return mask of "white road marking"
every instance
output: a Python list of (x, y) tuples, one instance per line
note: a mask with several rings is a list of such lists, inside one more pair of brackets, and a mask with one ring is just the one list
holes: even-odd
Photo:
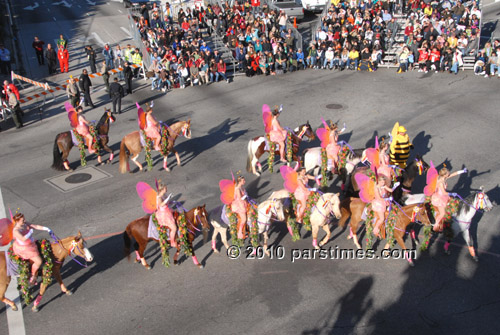
[(90, 5), (96, 5), (96, 2), (90, 1), (91, 0), (86, 0), (86, 2)]
[(122, 31), (124, 31), (131, 39), (132, 37), (132, 35), (128, 29), (124, 27), (120, 27)]
[(47, 8), (47, 11), (50, 12), (50, 10), (51, 9)]
[(53, 5), (61, 5), (61, 4), (66, 7), (68, 8), (72, 8), (70, 7), (73, 6), (66, 1), (65, 0), (58, 2), (54, 2)]
[[(26, 334), (25, 330), (23, 314), (22, 308), (20, 300), (19, 293), (17, 290), (17, 278), (12, 278), (10, 284), (7, 289), (5, 296), (10, 299), (14, 301), (18, 308), (18, 311), (14, 311), (8, 306), (6, 312), (8, 325), (8, 333), (11, 335), (24, 335)], [(0, 217), (7, 217), (1, 190), (0, 187)], [(0, 250), (7, 250), (7, 247), (1, 247)]]
[(102, 46), (105, 46), (105, 43), (100, 37), (97, 33), (93, 32), (92, 34), (94, 37), (94, 38), (98, 43), (99, 44)]
[[(118, 11), (118, 12), (123, 13), (119, 8)], [(500, 1), (500, 0), (499, 0), (499, 1)]]
[(57, 18), (53, 17), (53, 20), (56, 21), (56, 19)]

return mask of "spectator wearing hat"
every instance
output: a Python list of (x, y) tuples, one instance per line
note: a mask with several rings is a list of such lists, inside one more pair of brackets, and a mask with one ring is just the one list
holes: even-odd
[(70, 101), (71, 105), (75, 108), (79, 105), (80, 99), (80, 91), (77, 83), (78, 79), (71, 76), (68, 84), (66, 88), (66, 92)]

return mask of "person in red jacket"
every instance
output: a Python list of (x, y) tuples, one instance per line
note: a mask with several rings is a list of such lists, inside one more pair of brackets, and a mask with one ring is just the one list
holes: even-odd
[(219, 76), (221, 76), (225, 79), (228, 84), (229, 82), (229, 78), (227, 78), (226, 73), (226, 65), (222, 59), (222, 57), (217, 64), (217, 70), (215, 82), (218, 82), (219, 78)]
[(435, 47), (433, 47), (431, 52), (430, 55), (430, 59), (429, 57), (430, 62), (434, 68), (435, 72), (438, 73), (440, 69), (440, 60), (441, 56), (439, 50)]
[(58, 51), (58, 56), (60, 67), (61, 73), (66, 72), (68, 72), (69, 62), (69, 53), (67, 49), (63, 46), (61, 46)]
[(252, 12), (253, 15), (255, 15), (259, 12), (261, 3), (260, 4), (260, 0), (251, 0)]
[(35, 36), (33, 41), (32, 46), (35, 50), (37, 58), (39, 65), (44, 65), (44, 53), (43, 51), (44, 41), (38, 40), (40, 39), (36, 36)]
[(423, 72), (427, 73), (428, 72), (428, 68), (427, 63), (429, 59), (429, 53), (427, 48), (425, 47), (421, 47), (423, 48), (418, 49), (419, 53), (419, 57), (418, 61), (419, 65), (419, 69), (418, 72)]
[(7, 93), (9, 88), (13, 93), (14, 93), (18, 101), (20, 98), (19, 92), (17, 88), (13, 83), (9, 83), (8, 80), (6, 80), (2, 83), (4, 84), (3, 89), (3, 94), (7, 101), (8, 99), (8, 95)]

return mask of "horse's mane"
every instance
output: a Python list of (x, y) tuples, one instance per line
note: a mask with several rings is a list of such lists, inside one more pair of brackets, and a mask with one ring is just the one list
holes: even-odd
[(98, 122), (96, 128), (97, 126), (97, 130), (98, 129), (105, 123), (108, 116), (107, 115), (107, 111), (106, 109), (104, 113)]
[(461, 214), (463, 209), (463, 214), (466, 214), (473, 208), (467, 204), (473, 205), (472, 204), (478, 192), (475, 192), (471, 194), (464, 199), (466, 201), (460, 201), (458, 208), (457, 213)]

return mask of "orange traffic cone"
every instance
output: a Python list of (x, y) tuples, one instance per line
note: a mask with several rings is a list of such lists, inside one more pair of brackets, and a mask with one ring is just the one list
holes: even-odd
[(293, 25), (296, 30), (297, 27), (296, 16), (295, 18), (294, 16), (294, 20)]

